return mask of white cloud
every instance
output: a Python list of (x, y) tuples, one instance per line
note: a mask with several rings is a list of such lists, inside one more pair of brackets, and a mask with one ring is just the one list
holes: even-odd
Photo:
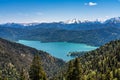
[(93, 2), (88, 2), (90, 3), (86, 3), (84, 4), (90, 6), (94, 6), (99, 5), (97, 3)]

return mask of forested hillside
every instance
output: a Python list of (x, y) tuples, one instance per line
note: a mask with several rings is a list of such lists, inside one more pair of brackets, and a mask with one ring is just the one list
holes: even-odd
[(2, 74), (3, 77), (9, 77), (13, 79), (11, 80), (15, 80), (12, 78), (18, 78), (21, 70), (24, 68), (27, 73), (29, 69), (32, 61), (33, 57), (34, 54), (39, 53), (40, 55), (41, 60), (42, 64), (42, 65), (44, 68), (48, 78), (52, 77), (59, 71), (57, 71), (61, 66), (65, 64), (65, 62), (63, 60), (52, 57), (52, 56), (45, 52), (36, 50), (36, 49), (22, 45), (17, 43), (11, 42), (8, 41), (0, 38), (0, 75)]
[(70, 80), (120, 80), (120, 40), (115, 40), (117, 41), (111, 41), (111, 42), (104, 45), (97, 49), (87, 53), (84, 55), (69, 62), (68, 66), (69, 67), (65, 69), (65, 68), (64, 66), (63, 72), (67, 71), (66, 72), (66, 74), (60, 75), (60, 74), (59, 72), (59, 76), (58, 78), (54, 78), (54, 80), (63, 80), (61, 79)]

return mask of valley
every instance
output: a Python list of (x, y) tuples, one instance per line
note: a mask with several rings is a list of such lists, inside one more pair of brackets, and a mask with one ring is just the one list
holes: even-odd
[(0, 80), (120, 80), (120, 0), (0, 0)]
[[(62, 80), (63, 78), (67, 80), (68, 76), (72, 74), (74, 75), (74, 69), (71, 68), (71, 70), (69, 73), (69, 64), (76, 64), (80, 67), (75, 68), (79, 70), (82, 69), (82, 75), (80, 71), (79, 76), (83, 80), (95, 79), (104, 80), (103, 78), (107, 79), (108, 77), (112, 75), (113, 77), (109, 79), (118, 78), (117, 76), (119, 72), (119, 61), (118, 57), (115, 57), (120, 54), (118, 54), (120, 34), (119, 23), (114, 22), (110, 23), (94, 23), (93, 21), (91, 25), (91, 23), (86, 22), (84, 23), (80, 23), (64, 24), (63, 28), (63, 23), (48, 23), (33, 25), (26, 26), (19, 24), (11, 23), (13, 24), (8, 24), (0, 25), (0, 62), (0, 69), (2, 76), (3, 80), (4, 78), (4, 74), (9, 79), (13, 77), (17, 79), (21, 78), (20, 77), (20, 73), (23, 67), (25, 69), (25, 73), (29, 73), (31, 63), (34, 56), (34, 54), (39, 53), (39, 55), (41, 59), (42, 64), (41, 65), (45, 71), (46, 75), (46, 78), (48, 78), (48, 80)], [(79, 29), (74, 26), (76, 25), (84, 25), (86, 24), (88, 28), (90, 26), (94, 25), (93, 28), (85, 29), (83, 30), (81, 26), (79, 28)], [(15, 71), (15, 73), (10, 74), (9, 73), (4, 71), (9, 71), (9, 67), (12, 65), (14, 67), (12, 67)], [(75, 53), (71, 55), (73, 56), (77, 56), (73, 58), (69, 56), (69, 52), (73, 52)], [(68, 25), (72, 27), (71, 29), (69, 28), (68, 30), (65, 26)], [(76, 63), (74, 61), (78, 59), (81, 61)], [(106, 67), (102, 66), (99, 65), (101, 64), (106, 65)], [(99, 26), (96, 24), (100, 24), (102, 25), (102, 27), (99, 25)], [(116, 70), (116, 73), (113, 73), (114, 70)], [(110, 57), (112, 59), (112, 63), (110, 59)], [(62, 25), (62, 26), (57, 27), (59, 26), (57, 25)], [(103, 75), (102, 77), (99, 75)], [(96, 62), (96, 64), (93, 63)], [(81, 66), (79, 64), (80, 62)], [(46, 27), (44, 26), (47, 25)], [(95, 76), (93, 77), (90, 76)]]

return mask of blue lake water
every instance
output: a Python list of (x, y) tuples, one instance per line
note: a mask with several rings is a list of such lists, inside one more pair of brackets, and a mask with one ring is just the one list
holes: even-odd
[(36, 48), (36, 49), (45, 51), (49, 53), (53, 56), (58, 57), (56, 58), (60, 58), (66, 61), (70, 60), (72, 58), (67, 56), (67, 55), (69, 52), (80, 51), (88, 51), (96, 49), (98, 47), (90, 46), (89, 46), (85, 44), (75, 43), (61, 42), (53, 42), (43, 43), (39, 41), (34, 41), (24, 40), (20, 40), (17, 42), (31, 47)]

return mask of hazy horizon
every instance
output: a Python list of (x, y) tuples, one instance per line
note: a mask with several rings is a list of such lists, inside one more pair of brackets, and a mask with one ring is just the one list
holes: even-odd
[[(57, 21), (39, 21), (27, 22), (12, 22), (8, 21), (10, 22), (6, 22), (0, 23), (1, 24), (8, 24), (6, 23), (11, 24), (13, 23), (18, 24), (31, 24), (34, 23), (32, 24), (37, 23), (35, 24), (39, 23), (37, 24), (42, 23), (54, 23), (65, 22), (67, 25), (67, 20), (69, 25), (70, 24), (69, 21), (71, 21), (75, 19), (80, 21), (83, 22), (90, 21), (91, 22), (98, 21), (102, 23), (106, 21), (107, 20), (111, 19), (111, 18), (118, 18), (116, 17), (112, 17), (110, 18), (106, 18), (105, 20), (101, 20), (97, 19), (93, 20), (89, 20), (85, 19), (85, 20), (76, 19), (76, 18), (65, 20), (61, 21), (63, 20)], [(118, 17), (119, 17), (119, 16), (118, 15)]]

